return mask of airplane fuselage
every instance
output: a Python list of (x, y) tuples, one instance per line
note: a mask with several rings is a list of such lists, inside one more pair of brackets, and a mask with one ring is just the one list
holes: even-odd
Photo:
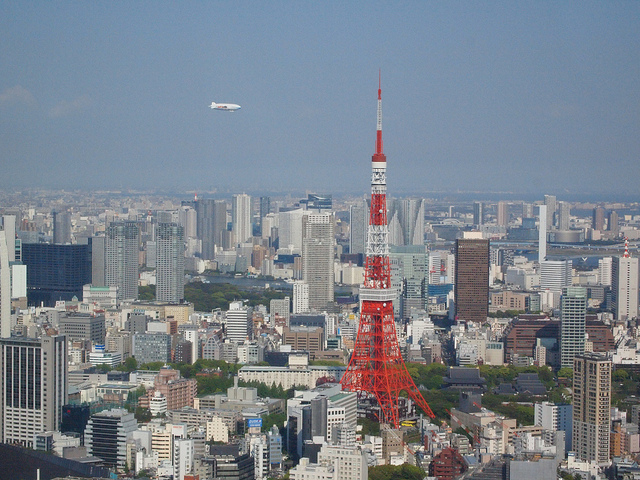
[(217, 103), (213, 102), (210, 106), (210, 108), (218, 110), (230, 111), (232, 112), (241, 109), (241, 106), (236, 104), (222, 103)]

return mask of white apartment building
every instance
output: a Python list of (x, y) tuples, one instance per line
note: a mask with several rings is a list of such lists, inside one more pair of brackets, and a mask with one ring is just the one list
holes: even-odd
[(173, 460), (174, 470), (174, 480), (184, 480), (185, 476), (191, 474), (193, 471), (195, 450), (194, 440), (180, 438), (175, 440), (173, 450), (174, 456)]
[(212, 417), (206, 424), (206, 440), (219, 442), (228, 443), (229, 435), (229, 430), (227, 426), (221, 417)]
[(296, 281), (293, 285), (293, 313), (295, 314), (309, 312), (309, 286), (306, 282), (302, 281)]
[(335, 480), (367, 480), (368, 476), (368, 468), (364, 452), (358, 447), (349, 447), (324, 445), (318, 455), (318, 463), (321, 465), (333, 465), (335, 470)]
[(239, 370), (238, 375), (241, 380), (249, 382), (254, 381), (260, 382), (270, 385), (282, 386), (285, 390), (295, 386), (307, 386), (307, 388), (315, 388), (318, 379), (325, 377), (331, 377), (338, 381), (341, 379), (347, 367), (308, 366), (299, 368), (290, 366), (286, 367), (260, 366), (244, 366)]

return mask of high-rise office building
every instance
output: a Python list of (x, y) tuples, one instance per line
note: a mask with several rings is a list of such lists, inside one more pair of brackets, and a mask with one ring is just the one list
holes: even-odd
[(540, 262), (540, 285), (541, 289), (545, 290), (547, 289), (559, 295), (563, 289), (572, 285), (572, 260), (547, 260)]
[(603, 207), (599, 206), (593, 209), (592, 220), (592, 230), (604, 231), (605, 210)]
[[(212, 260), (215, 256), (215, 246), (218, 242), (215, 233), (215, 222), (216, 218), (215, 211), (215, 201), (212, 199), (202, 199), (195, 202), (197, 220), (196, 224), (197, 228), (197, 238), (201, 240), (202, 244), (202, 258)], [(226, 222), (226, 208), (225, 210), (225, 224)]]
[(473, 207), (473, 224), (477, 226), (483, 225), (484, 223), (484, 204), (481, 202), (474, 202)]
[(564, 231), (569, 230), (570, 226), (570, 203), (563, 201), (559, 202), (557, 225), (558, 230)]
[(272, 325), (275, 325), (275, 317), (277, 316), (285, 320), (287, 326), (289, 325), (290, 315), (290, 298), (291, 297), (287, 296), (283, 299), (271, 299), (270, 304), (269, 313), (271, 317)]
[(71, 214), (67, 211), (53, 211), (53, 244), (71, 244)]
[(82, 298), (84, 285), (92, 282), (92, 247), (89, 243), (85, 245), (71, 244), (59, 245), (39, 243), (27, 244), (22, 244), (22, 261), (27, 267), (27, 292), (29, 304), (36, 305), (54, 306), (57, 300), (71, 300), (74, 296), (78, 299)]
[(294, 209), (281, 209), (278, 214), (278, 226), (279, 248), (284, 249), (292, 248), (294, 251), (301, 252), (302, 248), (302, 220), (307, 212), (300, 208), (296, 208)]
[(226, 337), (231, 342), (238, 343), (242, 343), (247, 339), (251, 340), (253, 337), (253, 311), (250, 307), (244, 306), (240, 300), (239, 302), (231, 302), (229, 309), (226, 313)]
[(604, 286), (611, 286), (612, 282), (612, 269), (613, 257), (604, 257), (598, 260), (598, 279), (600, 284)]
[(509, 217), (508, 208), (509, 206), (507, 202), (499, 201), (497, 207), (497, 225), (506, 227), (508, 225)]
[(58, 322), (59, 333), (66, 336), (67, 340), (87, 340), (94, 344), (104, 344), (106, 336), (106, 326), (104, 314), (100, 315), (92, 315), (83, 313), (71, 312), (60, 312)]
[(195, 202), (197, 220), (196, 224), (197, 228), (197, 238), (201, 240), (202, 246), (202, 250), (201, 254), (202, 258), (211, 260), (215, 258), (215, 246), (228, 247), (231, 245), (224, 245), (224, 234), (227, 230), (227, 203), (223, 200), (203, 199)]
[(137, 333), (132, 336), (132, 345), (133, 355), (139, 364), (158, 362), (167, 362), (171, 361), (171, 337), (168, 333), (152, 332), (147, 333)]
[(563, 292), (561, 299), (561, 334), (560, 341), (561, 367), (572, 368), (575, 356), (585, 353), (586, 322), (587, 294), (586, 288), (580, 287), (567, 287)]
[(389, 243), (392, 245), (424, 245), (424, 199), (403, 199), (401, 200), (395, 200), (392, 204), (391, 210), (389, 213)]
[(334, 301), (334, 216), (330, 212), (321, 214), (310, 214), (303, 217), (303, 246), (302, 250), (303, 280), (309, 285), (309, 308), (317, 310), (326, 309), (328, 304)]
[(547, 222), (546, 224), (547, 214), (546, 216), (547, 209), (546, 205), (539, 205), (539, 230), (538, 243), (539, 247), (538, 252), (538, 261), (540, 264), (546, 259), (547, 237)]
[(16, 233), (16, 215), (6, 214), (0, 216), (0, 222), (1, 226), (0, 230), (5, 231), (7, 250), (9, 262), (14, 262), (22, 259), (17, 257), (17, 252), (19, 251), (19, 247), (17, 246)]
[(102, 287), (106, 286), (106, 237), (102, 236), (97, 236), (89, 238), (89, 243), (91, 246), (91, 285), (98, 287)]
[(228, 241), (231, 232), (228, 232), (227, 203), (225, 200), (216, 200), (213, 207), (214, 211), (213, 237), (216, 246), (227, 248), (232, 248), (231, 242)]
[(349, 253), (354, 254), (364, 254), (366, 251), (366, 239), (369, 220), (369, 209), (366, 201), (363, 199), (356, 204), (350, 206), (350, 225), (349, 248)]
[(544, 204), (547, 208), (547, 223), (546, 221), (547, 230), (550, 230), (555, 224), (556, 208), (556, 196), (552, 195), (544, 195)]
[(156, 287), (156, 299), (160, 301), (177, 303), (184, 299), (184, 230), (182, 226), (172, 223), (160, 223), (157, 230), (157, 253), (156, 270), (157, 274)]
[(33, 436), (39, 433), (58, 430), (61, 424), (62, 406), (67, 403), (67, 345), (65, 336), (44, 337), (40, 339), (17, 337), (0, 339), (0, 430), (2, 443), (18, 444), (28, 448), (33, 448)]
[(486, 322), (488, 311), (489, 283), (489, 259), (490, 253), (489, 240), (472, 238), (456, 239), (455, 288), (455, 307), (456, 317), (460, 320), (479, 322)]
[(8, 245), (6, 233), (4, 230), (0, 230), (0, 338), (5, 338), (10, 337), (11, 333), (11, 275), (9, 262)]
[(185, 239), (192, 238), (197, 238), (197, 213), (194, 207), (188, 206), (182, 206), (180, 210), (178, 210), (178, 222), (184, 229), (184, 235)]
[(610, 211), (608, 215), (608, 219), (607, 230), (611, 232), (613, 232), (612, 233), (614, 237), (618, 237), (619, 233), (619, 217), (616, 211)]
[(122, 469), (125, 467), (127, 456), (127, 441), (138, 426), (133, 413), (130, 413), (123, 409), (112, 409), (103, 411), (92, 415), (87, 424), (84, 435), (84, 440), (87, 450), (87, 454), (100, 458), (105, 465)]
[(105, 255), (105, 280), (106, 286), (118, 286), (118, 300), (131, 299), (138, 299), (138, 275), (139, 237), (139, 226), (134, 222), (126, 221), (111, 223), (106, 230)]
[(572, 446), (578, 457), (585, 461), (593, 461), (599, 464), (605, 464), (609, 463), (610, 441), (611, 377), (612, 363), (604, 355), (589, 353), (575, 357), (573, 365), (573, 433)]
[(146, 260), (145, 264), (147, 268), (151, 269), (155, 269), (157, 265), (157, 242), (150, 240), (146, 242)]
[(391, 285), (398, 292), (399, 300), (393, 302), (395, 318), (409, 319), (411, 315), (411, 309), (426, 310), (428, 295), (428, 266), (429, 260), (424, 246), (415, 245), (411, 246), (390, 246)]
[(629, 320), (638, 317), (639, 311), (639, 280), (640, 270), (638, 257), (629, 257), (627, 251), (623, 257), (613, 257), (611, 267), (611, 286), (612, 300), (615, 317), (618, 320)]
[(271, 207), (271, 201), (270, 197), (266, 196), (260, 197), (259, 213), (260, 235), (264, 237), (265, 233), (263, 230), (263, 219), (270, 213)]
[(232, 196), (232, 231), (235, 245), (247, 242), (253, 235), (252, 231), (251, 198), (248, 194), (237, 194)]

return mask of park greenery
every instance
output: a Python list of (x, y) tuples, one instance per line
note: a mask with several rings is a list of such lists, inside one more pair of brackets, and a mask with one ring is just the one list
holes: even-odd
[(362, 432), (361, 430), (362, 435), (372, 435), (376, 436), (380, 435), (380, 423), (365, 417), (359, 417), (357, 420), (358, 425), (362, 426)]
[[(261, 304), (265, 305), (269, 305), (272, 299), (281, 299), (285, 297), (286, 293), (273, 289), (253, 289), (251, 290), (241, 289), (234, 285), (227, 283), (206, 283), (199, 281), (194, 281), (185, 285), (184, 290), (184, 296), (186, 301), (194, 304), (195, 311), (208, 312), (218, 309), (224, 310), (228, 310), (230, 302), (238, 300), (245, 300), (247, 305), (254, 306)], [(155, 286), (139, 287), (139, 300), (151, 301), (155, 299)]]
[(388, 465), (384, 465), (368, 468), (368, 480), (422, 480), (425, 476), (425, 472), (418, 467), (406, 463), (398, 466)]
[[(521, 425), (529, 425), (533, 423), (534, 415), (531, 398), (523, 395), (497, 395), (491, 392), (500, 384), (514, 382), (519, 373), (536, 373), (549, 392), (548, 397), (555, 401), (563, 401), (563, 395), (564, 388), (557, 385), (553, 371), (547, 367), (533, 367), (497, 366), (481, 365), (480, 374), (486, 381), (487, 392), (482, 396), (482, 405), (500, 414), (516, 419)], [(456, 391), (442, 390), (443, 380), (447, 373), (447, 367), (441, 364), (422, 365), (409, 363), (407, 366), (408, 370), (433, 412), (437, 421), (449, 421), (449, 411), (459, 405), (459, 393)]]

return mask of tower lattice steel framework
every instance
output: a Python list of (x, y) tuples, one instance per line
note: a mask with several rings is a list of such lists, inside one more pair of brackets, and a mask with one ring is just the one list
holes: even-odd
[(371, 206), (367, 240), (364, 283), (360, 291), (361, 308), (360, 323), (353, 353), (346, 371), (341, 381), (343, 390), (370, 394), (377, 400), (381, 413), (380, 422), (391, 424), (397, 429), (400, 423), (398, 401), (401, 392), (405, 391), (412, 400), (429, 416), (433, 418), (434, 414), (418, 390), (405, 365), (398, 344), (393, 313), (393, 301), (396, 294), (391, 288), (386, 197), (386, 157), (383, 152), (382, 127), (381, 83), (379, 79), (377, 115), (377, 133), (375, 153), (372, 157)]

